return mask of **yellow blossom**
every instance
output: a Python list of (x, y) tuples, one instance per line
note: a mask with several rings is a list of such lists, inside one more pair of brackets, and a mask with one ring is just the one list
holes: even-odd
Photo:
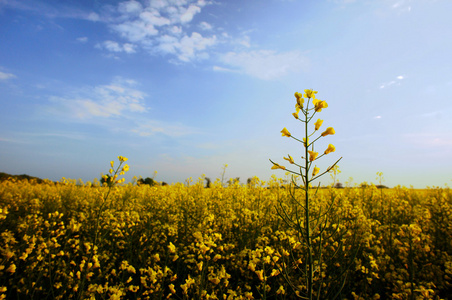
[(203, 265), (203, 261), (202, 261), (198, 263), (197, 266), (199, 271), (202, 271)]
[(321, 135), (321, 136), (325, 137), (323, 136), (331, 135), (335, 134), (335, 132), (334, 128), (330, 127), (328, 127)]
[(174, 284), (170, 284), (168, 287), (169, 287), (171, 293), (176, 294), (176, 292), (174, 288)]
[(293, 118), (299, 119), (298, 112), (294, 112), (296, 113), (292, 113), (292, 115), (295, 117)]
[(281, 284), (279, 288), (276, 292), (278, 295), (280, 294), (283, 294), (284, 296), (285, 292), (284, 288)]
[(172, 242), (170, 242), (168, 246), (168, 248), (170, 252), (170, 253), (174, 253), (176, 252), (176, 248)]
[(302, 94), (297, 92), (293, 95), (295, 95), (297, 103), (296, 105), (297, 111), (303, 107), (304, 99), (302, 98)]
[(316, 132), (321, 126), (323, 122), (323, 120), (319, 119), (314, 123), (315, 127)]
[(260, 271), (255, 271), (256, 275), (257, 274), (260, 281), (264, 281), (263, 270), (258, 270)]
[(291, 135), (289, 131), (284, 127), (282, 131), (281, 130), (282, 136), (292, 137), (291, 136)]
[(294, 162), (293, 158), (289, 155), (288, 154), (288, 158), (284, 157), (283, 158), (288, 161), (292, 164), (294, 164)]
[(325, 150), (324, 154), (327, 154), (335, 151), (335, 146), (331, 144), (329, 144), (327, 149)]
[(114, 165), (114, 161), (111, 161), (110, 163), (111, 167), (112, 169)]
[(308, 149), (309, 155), (309, 161), (314, 161), (318, 155), (318, 152), (310, 151)]
[(315, 166), (313, 171), (312, 176), (314, 177), (319, 173), (320, 169), (319, 168)]
[(15, 273), (16, 269), (16, 265), (14, 263), (10, 265), (10, 267), (5, 271), (11, 273)]
[(305, 92), (304, 96), (307, 98), (315, 98), (315, 94), (319, 93), (318, 92), (311, 89), (307, 89), (303, 91)]
[(315, 100), (314, 98), (313, 103), (315, 107), (315, 111), (320, 113), (323, 108), (327, 108), (328, 106), (328, 104), (324, 101), (316, 99)]
[(122, 156), (118, 156), (118, 158), (120, 162), (124, 162), (128, 160), (128, 158)]
[(280, 169), (285, 170), (286, 168), (285, 167), (275, 163), (274, 164), (271, 169)]
[(126, 172), (129, 171), (129, 166), (126, 164), (125, 164), (122, 169), (122, 171)]
[(301, 93), (296, 92), (295, 95), (296, 99), (296, 103), (297, 102), (295, 106), (297, 112), (297, 114), (299, 110), (303, 108), (304, 100)]

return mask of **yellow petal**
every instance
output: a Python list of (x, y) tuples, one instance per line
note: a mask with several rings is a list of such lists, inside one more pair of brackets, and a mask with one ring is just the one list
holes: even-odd
[(320, 135), (323, 136), (331, 135), (335, 134), (335, 132), (334, 128), (330, 127), (329, 127)]
[(323, 120), (319, 119), (314, 123), (315, 127), (315, 130), (318, 130), (321, 126), (323, 122)]
[(291, 136), (291, 135), (289, 131), (284, 127), (282, 131), (281, 130), (282, 136), (292, 137)]

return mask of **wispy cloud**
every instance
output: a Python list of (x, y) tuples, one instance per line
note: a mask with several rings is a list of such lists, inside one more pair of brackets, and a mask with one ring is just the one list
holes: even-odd
[[(297, 72), (306, 68), (308, 60), (298, 51), (278, 53), (274, 51), (266, 50), (256, 50), (258, 51), (238, 52), (228, 52), (221, 57), (222, 62), (226, 65), (240, 72), (265, 80), (270, 80), (278, 78)], [(214, 70), (219, 71), (230, 70), (229, 68), (225, 69), (221, 67), (215, 67)]]
[(201, 30), (208, 31), (212, 30), (213, 28), (213, 26), (212, 25), (208, 23), (203, 21), (204, 22), (201, 22), (198, 26)]
[(77, 42), (84, 43), (88, 42), (88, 37), (80, 37), (76, 39)]
[(50, 18), (65, 18), (80, 19), (92, 21), (100, 21), (100, 17), (98, 13), (87, 11), (81, 10), (67, 5), (67, 3), (63, 1), (57, 2), (59, 1), (54, 2), (51, 4), (44, 1), (34, 0), (0, 0), (0, 8), (5, 7), (16, 9), (29, 11), (36, 14), (43, 15)]
[(161, 134), (172, 137), (177, 137), (194, 134), (198, 134), (201, 132), (197, 129), (181, 124), (176, 124), (163, 122), (154, 120), (152, 121), (146, 120), (142, 120), (139, 125), (135, 128), (131, 130), (133, 132), (143, 137), (154, 136), (152, 135)]
[(0, 80), (6, 80), (10, 79), (15, 78), (17, 77), (13, 74), (11, 73), (5, 73), (0, 71)]
[(398, 10), (396, 11), (403, 12), (410, 12), (412, 8), (410, 4), (411, 0), (395, 0), (397, 1), (392, 1), (391, 5), (391, 9)]
[(130, 113), (140, 113), (145, 112), (147, 108), (144, 102), (146, 94), (134, 88), (135, 82), (132, 80), (128, 80), (119, 78), (109, 84), (85, 88), (72, 92), (73, 96), (69, 97), (50, 97), (53, 104), (51, 107), (47, 107), (47, 110), (55, 114), (61, 115), (65, 117), (84, 120), (94, 118), (101, 118), (120, 117)]
[(380, 84), (379, 88), (382, 89), (384, 89), (394, 85), (397, 86), (401, 85), (401, 81), (405, 79), (405, 76), (401, 75), (400, 75), (395, 78), (397, 79), (391, 80), (391, 81)]
[(431, 148), (437, 146), (452, 146), (452, 135), (448, 134), (432, 133), (415, 133), (411, 134), (405, 134), (404, 137), (407, 142), (411, 143), (423, 148)]

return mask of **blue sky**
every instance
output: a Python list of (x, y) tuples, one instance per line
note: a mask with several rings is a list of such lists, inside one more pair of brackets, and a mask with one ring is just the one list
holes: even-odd
[[(297, 160), (302, 154), (302, 145), (280, 134), (284, 126), (295, 136), (301, 137), (304, 128), (292, 115), (295, 103), (294, 92), (310, 88), (319, 91), (317, 97), (330, 105), (318, 115), (324, 122), (321, 128), (334, 127), (337, 134), (320, 139), (316, 149), (324, 149), (331, 142), (337, 150), (316, 162), (323, 170), (341, 156), (339, 181), (346, 183), (376, 182), (376, 172), (383, 172), (385, 186), (450, 186), (452, 178), (452, 17), (452, 2), (447, 0), (314, 1), (264, 0), (170, 0), (116, 1), (0, 0), (0, 171), (58, 180), (64, 177), (89, 181), (108, 171), (110, 161), (121, 155), (129, 158), (130, 170), (125, 179), (135, 176), (151, 177), (157, 171), (156, 180), (171, 183), (205, 175), (213, 179), (221, 177), (223, 165), (228, 164), (225, 177), (240, 177), (242, 182), (253, 175), (267, 181), (273, 173), (284, 178), (283, 170), (270, 170), (269, 158), (282, 164), (288, 153)], [(328, 175), (320, 180), (324, 186), (333, 182)]]

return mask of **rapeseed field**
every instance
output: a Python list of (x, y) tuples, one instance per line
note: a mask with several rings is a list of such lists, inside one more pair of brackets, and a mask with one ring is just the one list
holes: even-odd
[[(208, 189), (200, 182), (189, 186), (181, 184), (151, 187), (128, 184), (112, 188), (101, 215), (99, 208), (109, 188), (89, 183), (81, 184), (71, 180), (63, 180), (58, 185), (9, 180), (0, 183), (0, 290), (2, 299), (263, 299), (294, 299), (295, 295), (289, 284), (304, 285), (299, 279), (305, 261), (299, 261), (287, 267), (291, 283), (287, 282), (281, 272), (289, 258), (306, 250), (298, 241), (297, 232), (285, 223), (277, 213), (277, 207), (290, 201), (289, 188), (280, 188), (281, 180), (276, 178), (264, 183), (256, 177), (250, 185), (235, 184), (224, 188), (218, 180)], [(336, 206), (334, 213), (343, 221), (328, 226), (338, 226), (342, 232), (341, 240), (324, 240), (324, 250), (329, 254), (339, 251), (341, 255), (335, 255), (333, 266), (338, 267), (323, 270), (324, 284), (328, 285), (342, 265), (351, 263), (341, 294), (342, 299), (447, 299), (452, 291), (452, 194), (449, 189), (434, 188), (425, 190), (413, 190), (402, 187), (383, 190), (371, 186), (364, 188), (320, 189), (316, 204), (320, 206), (335, 198)]]

